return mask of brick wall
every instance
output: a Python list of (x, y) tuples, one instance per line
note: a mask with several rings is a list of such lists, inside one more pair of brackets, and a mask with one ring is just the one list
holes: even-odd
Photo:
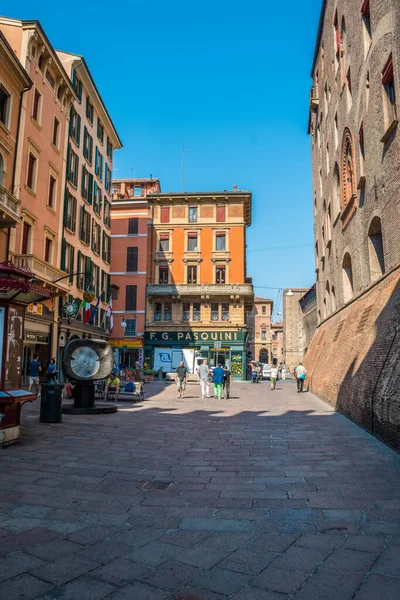
[(308, 384), (310, 390), (367, 430), (394, 447), (400, 448), (400, 330), (396, 329), (400, 326), (400, 269), (398, 268), (378, 283), (320, 325), (314, 337), (305, 359), (305, 365), (308, 370)]

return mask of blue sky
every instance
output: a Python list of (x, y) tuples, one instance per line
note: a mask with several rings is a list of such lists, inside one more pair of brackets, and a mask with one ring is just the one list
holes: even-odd
[(229, 189), (235, 185), (253, 191), (253, 224), (248, 233), (248, 274), (253, 277), (256, 295), (277, 299), (277, 290), (261, 288), (308, 287), (314, 283), (313, 233), (310, 148), (306, 131), (310, 73), (321, 0), (289, 0), (285, 2), (220, 0), (193, 2), (186, 0), (133, 0), (121, 2), (88, 1), (67, 9), (65, 4), (43, 0), (34, 6), (26, 0), (21, 0), (7, 16), (40, 21), (54, 47), (84, 55), (124, 144), (124, 148), (115, 154), (115, 177), (144, 177), (150, 174), (160, 178), (163, 191), (181, 190), (181, 156), (178, 150), (183, 144), (191, 150), (186, 154), (185, 187), (187, 191)]

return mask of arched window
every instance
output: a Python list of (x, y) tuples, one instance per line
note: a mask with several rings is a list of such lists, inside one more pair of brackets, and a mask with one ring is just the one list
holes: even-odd
[(353, 284), (352, 261), (349, 253), (346, 253), (343, 259), (342, 266), (343, 290), (343, 299), (346, 304), (353, 296), (354, 291)]
[(4, 186), (5, 184), (5, 165), (3, 157), (1, 153), (0, 154), (0, 185)]
[(265, 364), (268, 364), (269, 362), (269, 354), (267, 349), (266, 348), (262, 348), (259, 353), (259, 362), (261, 362)]
[(341, 22), (340, 39), (340, 66), (341, 70), (340, 74), (341, 84), (342, 88), (346, 81), (347, 69), (346, 70), (347, 52), (347, 38), (346, 23), (344, 15)]
[(372, 221), (369, 228), (368, 235), (369, 256), (370, 264), (370, 272), (371, 282), (375, 281), (385, 273), (384, 255), (383, 248), (383, 241), (382, 236), (381, 221), (379, 217), (375, 217)]
[(341, 199), (340, 176), (340, 172), (339, 168), (338, 163), (335, 163), (333, 174), (333, 195), (334, 217), (335, 220), (341, 210)]
[(331, 291), (331, 306), (332, 312), (335, 312), (337, 308), (336, 297), (335, 289), (334, 286), (332, 286)]
[(342, 157), (341, 174), (342, 178), (341, 183), (341, 198), (342, 210), (346, 207), (349, 202), (353, 199), (356, 194), (356, 179), (353, 143), (352, 135), (350, 131), (347, 127), (344, 132), (342, 147)]

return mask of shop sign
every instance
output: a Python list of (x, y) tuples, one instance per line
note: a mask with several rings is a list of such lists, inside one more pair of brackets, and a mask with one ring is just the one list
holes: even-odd
[(27, 312), (32, 314), (39, 315), (43, 315), (43, 304), (37, 303), (32, 303), (27, 306)]
[(177, 331), (159, 332), (145, 332), (145, 342), (163, 342), (167, 341), (172, 342), (239, 342), (245, 342), (247, 337), (247, 331), (220, 331), (216, 332), (208, 331), (187, 331), (181, 332)]
[(124, 349), (126, 350), (130, 348), (142, 348), (143, 344), (143, 342), (142, 338), (138, 338), (134, 339), (114, 339), (108, 340), (108, 343), (113, 347)]

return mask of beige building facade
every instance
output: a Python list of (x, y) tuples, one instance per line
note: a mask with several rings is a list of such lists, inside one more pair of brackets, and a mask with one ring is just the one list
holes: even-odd
[(305, 350), (305, 341), (303, 329), (303, 324), (301, 308), (299, 302), (303, 295), (307, 292), (307, 288), (294, 288), (290, 289), (285, 289), (283, 293), (283, 343), (284, 361), (286, 368), (292, 373), (296, 367), (303, 358)]
[(247, 314), (248, 340), (248, 350), (252, 360), (262, 362), (266, 364), (271, 363), (274, 355), (272, 345), (272, 336), (271, 323), (273, 307), (273, 301), (268, 299), (255, 296), (254, 300), (254, 304), (251, 311)]

